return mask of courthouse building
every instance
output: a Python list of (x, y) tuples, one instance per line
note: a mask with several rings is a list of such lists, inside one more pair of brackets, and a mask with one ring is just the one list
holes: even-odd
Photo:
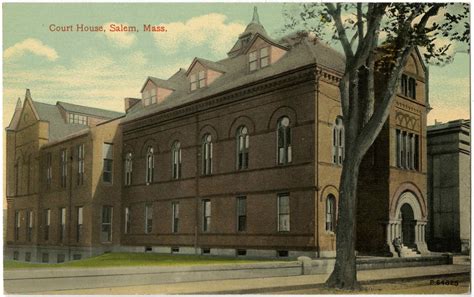
[[(37, 133), (26, 136), (14, 115), (13, 124), (7, 129), (9, 164), (7, 257), (26, 258), (22, 253), (33, 246), (43, 262), (47, 250), (75, 250), (65, 254), (67, 260), (108, 251), (123, 251), (242, 256), (290, 257), (301, 255), (316, 257), (331, 257), (335, 255), (335, 230), (339, 195), (338, 188), (344, 154), (344, 135), (338, 85), (344, 70), (344, 57), (318, 39), (293, 34), (277, 40), (267, 34), (255, 10), (252, 21), (238, 37), (224, 60), (212, 61), (196, 56), (187, 69), (180, 69), (167, 80), (148, 76), (140, 90), (142, 98), (125, 98), (125, 116), (90, 109), (90, 117), (107, 114), (105, 121), (52, 139)], [(405, 245), (417, 253), (426, 253), (425, 228), (427, 221), (426, 174), (426, 115), (429, 110), (426, 71), (418, 51), (414, 51), (408, 60), (391, 114), (380, 135), (364, 160), (361, 168), (358, 211), (357, 248), (361, 253), (393, 255), (392, 240), (400, 235)], [(32, 178), (18, 169), (27, 154), (19, 149), (24, 141), (35, 143), (39, 166), (32, 170), (38, 181), (36, 194), (26, 194), (26, 181)], [(32, 228), (34, 235), (29, 241), (27, 217), (31, 208), (35, 222)], [(66, 126), (67, 117), (46, 120), (51, 124), (55, 120)], [(85, 159), (78, 158), (81, 143), (85, 144)], [(64, 165), (70, 173), (65, 179), (60, 173)], [(38, 104), (27, 98), (21, 115), (27, 106)], [(380, 74), (376, 90), (385, 87)], [(65, 164), (61, 163), (64, 148), (68, 151)], [(18, 193), (11, 188), (21, 183)], [(77, 174), (82, 165), (85, 169), (84, 174)], [(83, 220), (78, 228), (78, 213)], [(65, 104), (59, 103), (54, 108), (61, 108)]]

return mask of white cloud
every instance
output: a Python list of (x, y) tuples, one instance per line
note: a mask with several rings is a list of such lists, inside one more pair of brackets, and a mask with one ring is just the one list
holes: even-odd
[(43, 44), (43, 42), (37, 39), (32, 38), (28, 38), (8, 48), (4, 52), (4, 60), (12, 60), (20, 57), (27, 53), (30, 53), (35, 55), (44, 57), (51, 61), (55, 61), (59, 57), (55, 49)]
[[(115, 45), (119, 47), (126, 48), (128, 48), (134, 44), (137, 38), (136, 39), (135, 33), (125, 32), (112, 32), (108, 31), (109, 26), (112, 24), (117, 24), (113, 22), (110, 22), (103, 25), (105, 29), (106, 27), (105, 35), (109, 41), (110, 41)], [(128, 26), (128, 24), (126, 23), (120, 23), (126, 26)]]
[(167, 32), (157, 32), (153, 34), (156, 46), (161, 49), (167, 54), (174, 54), (178, 49), (183, 48), (189, 49), (194, 47), (203, 46), (207, 46), (213, 54), (219, 55), (224, 54), (230, 50), (238, 35), (244, 31), (245, 25), (238, 23), (226, 23), (227, 15), (213, 13), (192, 18), (184, 22), (177, 22), (162, 24), (166, 28)]
[(24, 98), (25, 88), (30, 88), (34, 100), (53, 104), (57, 101), (64, 101), (77, 104), (109, 109), (123, 112), (123, 97), (140, 97), (140, 89), (147, 76), (155, 76), (166, 79), (184, 66), (178, 61), (157, 65), (149, 62), (141, 51), (137, 51), (121, 59), (114, 59), (107, 55), (94, 52), (89, 52), (78, 58), (69, 65), (57, 65), (47, 68), (34, 68), (28, 69), (20, 65), (8, 65), (4, 71), (4, 84), (3, 95), (5, 99), (3, 104), (8, 107), (4, 110), (4, 125), (8, 124), (11, 118), (14, 105), (18, 97)]

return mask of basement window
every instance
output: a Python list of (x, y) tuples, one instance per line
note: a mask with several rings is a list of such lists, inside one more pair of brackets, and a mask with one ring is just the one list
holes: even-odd
[(237, 256), (245, 256), (247, 255), (247, 251), (244, 249), (237, 249)]
[(201, 250), (201, 254), (204, 255), (209, 255), (210, 253), (210, 248), (202, 248)]
[(174, 253), (179, 253), (179, 249), (180, 251), (179, 247), (172, 247), (171, 250), (172, 255)]
[(277, 253), (278, 257), (288, 257), (289, 253), (287, 250), (281, 250), (277, 251)]
[(145, 247), (145, 252), (151, 252), (152, 251), (152, 247), (148, 246)]

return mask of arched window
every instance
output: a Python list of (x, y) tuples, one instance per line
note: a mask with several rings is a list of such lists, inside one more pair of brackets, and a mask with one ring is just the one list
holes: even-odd
[(335, 122), (333, 126), (333, 163), (338, 165), (342, 165), (343, 164), (344, 156), (344, 127), (342, 119), (338, 117)]
[(284, 164), (291, 163), (292, 159), (291, 135), (290, 121), (288, 117), (284, 116), (278, 121), (277, 130), (277, 134), (278, 156), (278, 164)]
[(149, 147), (147, 151), (146, 160), (146, 182), (147, 184), (152, 182), (153, 181), (154, 169), (154, 151), (152, 147)]
[(125, 157), (125, 162), (124, 166), (125, 168), (125, 185), (131, 185), (132, 183), (132, 177), (133, 163), (133, 159), (132, 161), (133, 156), (131, 152), (128, 152)]
[(181, 175), (181, 146), (179, 141), (175, 141), (172, 146), (172, 178), (175, 179), (179, 179)]
[(209, 134), (205, 134), (202, 139), (202, 174), (205, 175), (210, 175), (212, 172), (212, 156), (213, 152), (212, 143), (212, 136)]
[(237, 131), (237, 169), (240, 170), (248, 168), (248, 159), (249, 139), (248, 130), (246, 126), (241, 126)]
[(326, 231), (331, 232), (335, 232), (336, 223), (336, 201), (334, 195), (330, 194), (327, 196), (326, 203)]

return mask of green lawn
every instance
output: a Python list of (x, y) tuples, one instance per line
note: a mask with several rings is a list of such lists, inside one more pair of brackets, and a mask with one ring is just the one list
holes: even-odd
[(86, 268), (128, 266), (165, 266), (188, 265), (202, 265), (223, 264), (252, 263), (272, 260), (249, 260), (225, 257), (204, 256), (192, 255), (174, 255), (166, 254), (144, 253), (107, 253), (100, 256), (58, 264), (46, 264), (30, 263), (8, 260), (4, 261), (4, 269), (38, 268), (52, 268), (56, 267), (73, 268), (75, 267)]

